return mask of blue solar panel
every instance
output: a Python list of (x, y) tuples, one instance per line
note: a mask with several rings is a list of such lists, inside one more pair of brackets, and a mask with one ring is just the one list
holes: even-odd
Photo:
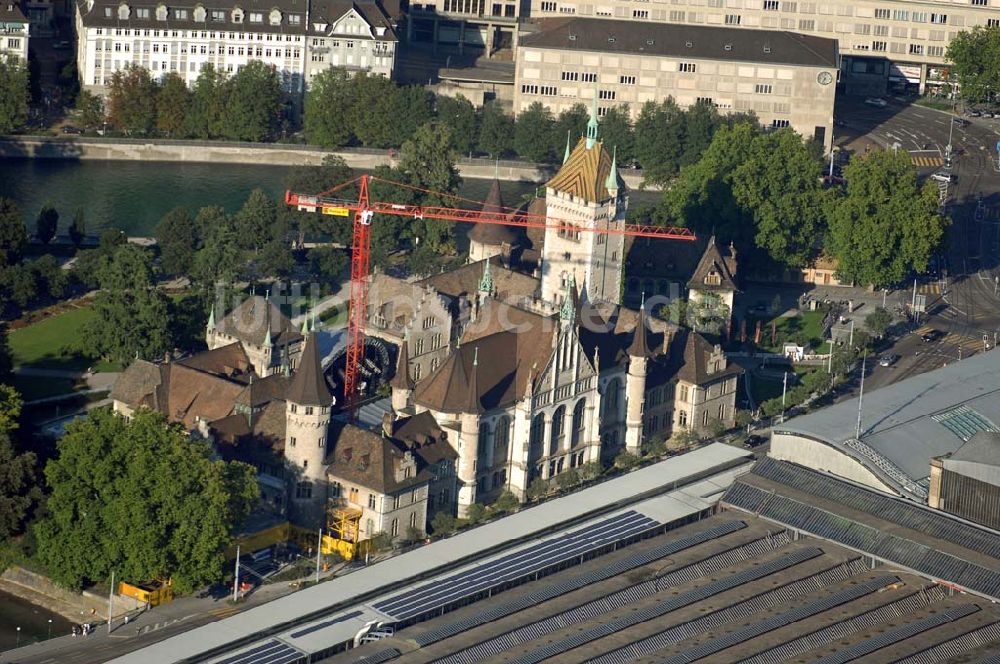
[(290, 664), (300, 661), (304, 661), (305, 655), (284, 643), (273, 639), (252, 649), (227, 658), (216, 664)]
[(290, 634), (290, 638), (298, 638), (350, 619), (362, 615), (361, 611), (357, 610), (310, 626)]
[(522, 577), (614, 542), (627, 538), (659, 525), (656, 521), (634, 511), (630, 511), (621, 515), (523, 550), (511, 556), (497, 559), (435, 582), (398, 595), (374, 605), (377, 610), (398, 620), (403, 620), (488, 589), (511, 579)]

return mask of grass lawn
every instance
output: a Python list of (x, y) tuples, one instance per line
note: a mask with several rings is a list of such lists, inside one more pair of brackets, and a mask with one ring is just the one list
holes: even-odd
[(325, 311), (320, 315), (319, 320), (324, 326), (337, 328), (346, 326), (348, 322), (348, 308), (345, 303), (343, 306), (335, 306)]
[[(754, 399), (758, 405), (772, 398), (780, 398), (782, 393), (783, 381), (780, 379), (771, 379), (747, 372), (750, 382), (750, 389)], [(812, 366), (796, 366), (792, 368), (797, 375), (800, 383), (804, 375), (818, 370), (818, 367)], [(790, 381), (788, 385), (789, 389), (799, 383), (794, 383)]]
[(808, 348), (818, 348), (824, 343), (822, 321), (825, 314), (821, 311), (807, 311), (793, 317), (778, 317), (775, 321), (777, 343), (771, 346), (771, 320), (761, 326), (761, 347), (774, 352), (780, 352), (783, 341), (800, 340)]
[(25, 402), (74, 392), (76, 388), (74, 381), (67, 378), (56, 378), (13, 375), (11, 379), (12, 386), (20, 392)]
[(83, 326), (93, 317), (94, 313), (90, 308), (73, 309), (10, 332), (9, 339), (14, 365), (19, 366), (30, 365), (35, 367), (61, 369), (85, 369), (92, 364), (92, 358), (68, 354), (64, 352), (69, 348), (79, 348)]
[(922, 106), (939, 110), (951, 112), (954, 108), (954, 102), (948, 100), (930, 97), (919, 97), (912, 103)]

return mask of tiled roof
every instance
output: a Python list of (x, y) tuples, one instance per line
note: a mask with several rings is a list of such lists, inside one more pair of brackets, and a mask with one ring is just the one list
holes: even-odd
[[(483, 223), (475, 223), (468, 233), (468, 238), (472, 241), (487, 245), (514, 244), (518, 238), (518, 234), (513, 227), (501, 224)], [(494, 179), (486, 199), (482, 207), (483, 212), (503, 214), (505, 210), (501, 193), (499, 180)]]
[(397, 356), (397, 361), (394, 375), (389, 382), (390, 387), (397, 389), (412, 390), (414, 386), (414, 382), (410, 374), (409, 367), (409, 363), (408, 342), (404, 339), (400, 344)]
[(392, 437), (406, 448), (414, 453), (428, 465), (433, 465), (447, 459), (453, 460), (457, 458), (457, 453), (447, 441), (447, 432), (439, 426), (433, 416), (427, 410), (418, 414), (397, 420), (393, 422)]
[(160, 407), (156, 400), (157, 388), (162, 384), (161, 369), (159, 365), (143, 360), (136, 360), (123, 371), (115, 383), (110, 394), (112, 400), (119, 401), (133, 408), (143, 406), (156, 410)]
[(300, 405), (331, 406), (333, 396), (324, 374), (319, 352), (319, 344), (314, 332), (307, 337), (301, 359), (298, 368), (293, 377), (285, 395), (287, 401)]
[(301, 333), (273, 302), (258, 295), (253, 295), (245, 300), (217, 324), (216, 330), (249, 345), (259, 346), (263, 344), (269, 324), (272, 342), (275, 348), (300, 341), (302, 337)]
[(683, 330), (678, 333), (674, 342), (679, 350), (683, 343), (683, 352), (681, 356), (681, 362), (677, 373), (681, 380), (698, 385), (702, 385), (726, 375), (743, 373), (737, 364), (724, 360), (722, 368), (714, 371), (709, 361), (715, 349), (714, 345), (697, 332), (689, 330)]
[(700, 59), (838, 68), (838, 48), (836, 40), (783, 31), (706, 26), (639, 21), (577, 18), (552, 18), (539, 21), (540, 32), (521, 37), (520, 48), (554, 48), (563, 50), (600, 52)]
[(330, 434), (334, 441), (333, 452), (326, 460), (328, 477), (350, 482), (384, 494), (390, 494), (428, 482), (433, 478), (431, 472), (417, 464), (417, 471), (408, 478), (404, 478), (400, 470), (406, 452), (398, 442), (368, 430), (348, 424), (334, 423)]
[[(484, 269), (484, 260), (464, 265), (456, 269), (432, 276), (417, 282), (417, 286), (429, 286), (439, 293), (455, 300), (464, 295), (470, 297), (476, 294)], [(506, 268), (499, 256), (490, 257), (491, 269), (497, 298), (505, 301), (533, 296), (540, 286), (537, 278)]]
[(479, 308), (476, 318), (465, 327), (461, 339), (462, 345), (503, 331), (516, 331), (522, 334), (528, 334), (537, 339), (550, 339), (557, 322), (554, 317), (541, 315), (495, 299), (491, 298), (485, 300)]
[(165, 413), (169, 420), (182, 423), (187, 429), (193, 429), (198, 419), (212, 422), (230, 414), (238, 396), (244, 390), (244, 385), (213, 374), (201, 372), (181, 364), (167, 364), (167, 399), (165, 404), (161, 403), (161, 411), (165, 406)]
[(197, 370), (222, 376), (235, 377), (249, 374), (252, 370), (252, 366), (241, 343), (235, 342), (230, 344), (196, 354), (177, 361), (177, 363)]
[(567, 160), (553, 177), (546, 183), (546, 187), (591, 202), (602, 202), (611, 197), (606, 186), (612, 163), (612, 155), (608, 153), (602, 142), (598, 141), (588, 150), (585, 138), (581, 138)]
[(244, 388), (237, 398), (235, 403), (253, 408), (259, 407), (276, 399), (283, 399), (291, 380), (280, 373), (276, 373), (263, 378), (256, 378)]
[(21, 9), (19, 2), (11, 2), (11, 0), (4, 0), (0, 5), (0, 22), (11, 23), (22, 23), (27, 24), (29, 21)]
[[(735, 256), (723, 257), (713, 235), (707, 245), (703, 254), (688, 283), (688, 289), (728, 291), (737, 291), (734, 275), (735, 269)], [(719, 276), (720, 284), (712, 284), (707, 281), (712, 274)]]

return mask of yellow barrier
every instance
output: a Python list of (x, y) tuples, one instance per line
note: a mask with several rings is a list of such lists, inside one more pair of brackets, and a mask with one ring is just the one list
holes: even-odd
[(118, 594), (133, 598), (152, 607), (168, 603), (174, 598), (171, 579), (164, 582), (154, 582), (138, 584), (131, 584), (124, 582), (120, 582), (118, 588)]

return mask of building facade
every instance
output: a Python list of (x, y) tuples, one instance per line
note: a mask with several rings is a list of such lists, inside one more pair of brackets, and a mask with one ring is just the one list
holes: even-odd
[(6, 0), (0, 5), (0, 57), (7, 55), (13, 55), (27, 63), (30, 32), (30, 22), (23, 12), (18, 1)]
[(148, 68), (155, 79), (176, 72), (191, 86), (207, 63), (226, 75), (233, 75), (253, 59), (263, 62), (279, 72), (285, 92), (294, 96), (301, 95), (308, 80), (327, 67), (339, 67), (391, 76), (394, 68), (396, 37), (392, 21), (375, 1), (357, 3), (313, 0), (280, 0), (276, 3), (209, 4), (188, 2), (181, 4), (115, 2), (111, 0), (82, 0), (76, 5), (77, 64), (82, 86), (101, 93), (114, 73), (131, 64)]
[(975, 27), (1000, 24), (1000, 2), (996, 0), (969, 0), (962, 2), (942, 0), (837, 0), (830, 2), (804, 2), (797, 0), (689, 0), (653, 1), (639, 6), (620, 0), (531, 0), (530, 14), (533, 18), (575, 16), (695, 26), (724, 26), (736, 29), (761, 29), (790, 31), (838, 40), (843, 58), (844, 73), (848, 79), (857, 79), (860, 86), (870, 78), (873, 93), (884, 91), (886, 82), (919, 86), (920, 90), (948, 82), (944, 57), (948, 43), (960, 31)]
[(576, 18), (542, 21), (538, 32), (521, 38), (516, 58), (514, 109), (517, 114), (539, 101), (557, 114), (580, 102), (588, 102), (597, 92), (599, 116), (610, 107), (626, 104), (635, 118), (645, 102), (673, 98), (682, 108), (700, 101), (711, 103), (721, 112), (753, 112), (766, 127), (791, 127), (806, 138), (815, 138), (829, 150), (832, 145), (833, 112), (839, 61), (836, 40), (779, 32), (728, 28), (680, 26), (648, 22)]

